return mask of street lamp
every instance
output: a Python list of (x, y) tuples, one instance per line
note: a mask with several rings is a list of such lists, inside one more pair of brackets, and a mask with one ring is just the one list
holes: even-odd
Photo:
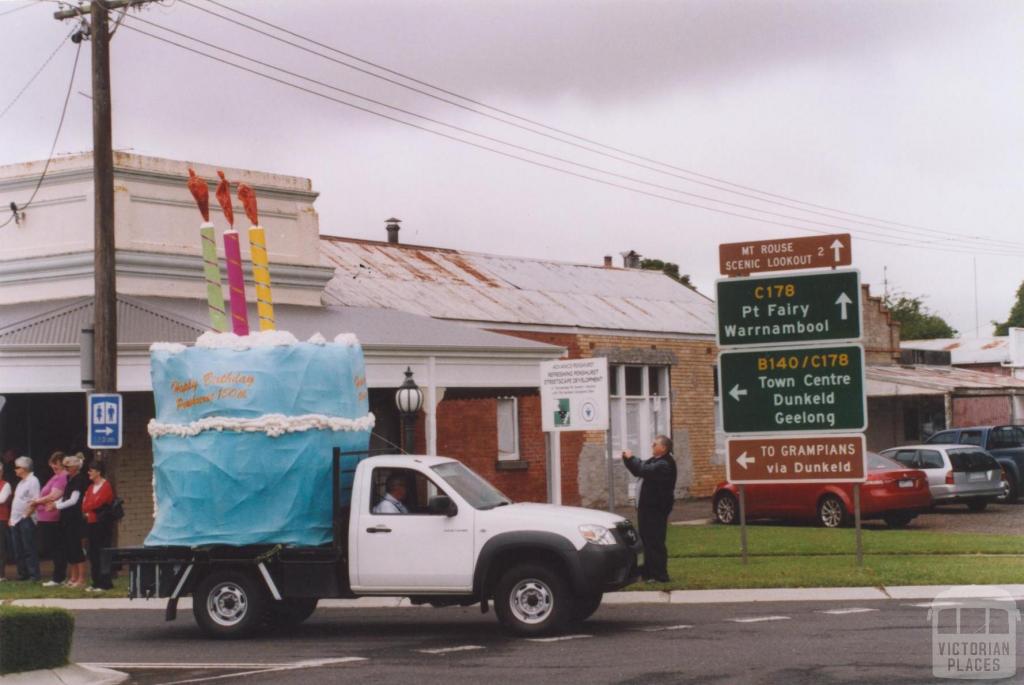
[(395, 401), (402, 419), (404, 439), (404, 451), (409, 454), (415, 452), (415, 427), (416, 417), (423, 405), (423, 393), (413, 379), (413, 373), (408, 366), (405, 375), (405, 380), (396, 392)]

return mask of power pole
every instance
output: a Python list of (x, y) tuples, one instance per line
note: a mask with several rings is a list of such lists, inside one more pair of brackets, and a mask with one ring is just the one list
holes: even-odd
[[(54, 13), (54, 18), (60, 20), (81, 18), (89, 14), (88, 30), (78, 35), (78, 39), (87, 38), (91, 41), (93, 121), (94, 200), (94, 391), (100, 393), (117, 393), (117, 333), (113, 164), (111, 103), (109, 10), (138, 6), (154, 0), (93, 0), (88, 4)], [(97, 451), (96, 457), (105, 459), (111, 478), (116, 472), (116, 449), (107, 454)]]

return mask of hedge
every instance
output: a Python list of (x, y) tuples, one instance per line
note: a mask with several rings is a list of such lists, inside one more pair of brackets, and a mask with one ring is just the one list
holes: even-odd
[(75, 617), (69, 612), (61, 609), (47, 608), (0, 606), (0, 674), (61, 667), (69, 663)]

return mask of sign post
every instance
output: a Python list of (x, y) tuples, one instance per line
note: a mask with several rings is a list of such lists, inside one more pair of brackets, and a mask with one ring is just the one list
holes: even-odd
[(123, 430), (123, 408), (122, 395), (115, 393), (95, 393), (87, 395), (87, 422), (88, 448), (97, 450), (118, 449), (122, 448)]
[[(561, 504), (560, 433), (574, 431), (608, 431), (610, 426), (609, 418), (608, 363), (604, 356), (586, 359), (559, 360), (540, 363), (541, 380), (540, 384), (542, 428), (548, 437), (548, 450), (549, 498), (552, 504)], [(611, 490), (609, 485), (609, 501), (611, 501)]]
[[(747, 564), (746, 485), (755, 484), (814, 483), (852, 483), (858, 566), (862, 564), (860, 486), (867, 478), (866, 448), (863, 433), (867, 426), (865, 367), (860, 280), (857, 270), (835, 268), (852, 265), (850, 234), (840, 234), (720, 245), (720, 272), (728, 278), (716, 281), (721, 423), (727, 437), (726, 479), (738, 488), (742, 563)], [(824, 268), (832, 270), (750, 277), (754, 273)]]

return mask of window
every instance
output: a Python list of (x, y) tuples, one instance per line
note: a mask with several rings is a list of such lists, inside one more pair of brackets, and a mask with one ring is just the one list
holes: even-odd
[(982, 431), (975, 430), (965, 431), (967, 430), (961, 432), (959, 443), (961, 444), (965, 444), (981, 446), (983, 441)]
[(885, 456), (888, 456), (906, 467), (914, 468), (918, 468), (918, 456), (916, 450), (898, 450), (894, 454), (886, 453)]
[(670, 398), (670, 368), (665, 366), (629, 365), (611, 365), (609, 369), (610, 377), (609, 390), (610, 396), (612, 451), (630, 450), (643, 458), (649, 456), (649, 446), (657, 434), (671, 435)]
[(387, 485), (392, 485), (392, 498), (398, 499), (407, 510), (409, 514), (429, 514), (428, 505), (431, 498), (437, 496), (446, 494), (428, 476), (414, 469), (378, 467), (374, 469), (372, 476), (372, 488), (370, 506), (371, 513), (384, 500), (389, 491)]
[(518, 409), (517, 398), (498, 398), (497, 403), (497, 419), (498, 461), (514, 461), (519, 459), (519, 442)]
[(431, 468), (439, 476), (472, 506), (477, 509), (490, 509), (500, 506), (511, 504), (511, 500), (473, 471), (461, 463), (452, 461)]
[(956, 444), (957, 433), (954, 431), (944, 431), (936, 434), (930, 437), (926, 442), (933, 444)]
[(989, 449), (1010, 448), (1014, 448), (1021, 445), (1020, 440), (1019, 429), (1012, 426), (1002, 426), (990, 430), (989, 439)]
[(919, 450), (918, 452), (919, 462), (917, 468), (930, 469), (939, 469), (944, 467), (944, 462), (940, 453), (934, 450)]

